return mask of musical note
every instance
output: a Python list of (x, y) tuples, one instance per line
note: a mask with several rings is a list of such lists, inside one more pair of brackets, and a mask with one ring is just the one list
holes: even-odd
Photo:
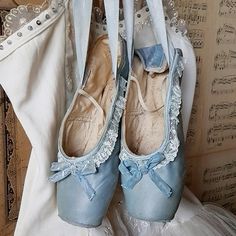
[(208, 175), (214, 176), (219, 172), (223, 172), (228, 171), (226, 172), (233, 170), (231, 169), (236, 168), (236, 161), (231, 161), (230, 163), (224, 164), (225, 165), (210, 168), (206, 168), (204, 171), (204, 178)]
[(219, 70), (223, 70), (227, 68), (232, 69), (236, 69), (236, 51), (229, 50), (228, 52), (224, 51), (222, 51), (215, 56), (214, 61), (214, 67), (215, 71)]
[(217, 34), (216, 41), (218, 45), (223, 44), (232, 44), (236, 43), (236, 30), (234, 26), (228, 24), (224, 24), (223, 26), (218, 29)]
[(236, 75), (230, 75), (220, 78), (215, 78), (212, 82), (212, 84), (211, 93), (216, 95), (227, 94), (231, 94), (236, 92)]
[(200, 3), (198, 1), (178, 0), (177, 0), (175, 1), (176, 9), (178, 9), (178, 10), (180, 18), (184, 19), (188, 25), (197, 25), (201, 23), (206, 22), (207, 18), (207, 4), (206, 0)]
[(222, 102), (218, 104), (212, 104), (209, 110), (209, 120), (212, 121), (216, 121), (220, 120), (236, 118), (236, 102), (231, 103), (229, 102)]
[(205, 42), (204, 35), (204, 31), (199, 29), (191, 29), (193, 30), (189, 30), (188, 36), (189, 36), (191, 41), (194, 48), (203, 48), (204, 46), (204, 40)]
[[(209, 168), (206, 168), (203, 173), (203, 183), (212, 185), (213, 184), (217, 184), (223, 181), (227, 181), (230, 179), (231, 179), (235, 178), (236, 174), (236, 161), (233, 161), (229, 162), (220, 166), (213, 167)], [(235, 191), (236, 189), (236, 183), (231, 183), (233, 184), (225, 184), (221, 186), (217, 186), (216, 188), (209, 190), (205, 191), (205, 194), (202, 195), (216, 195), (222, 192), (223, 192), (226, 194), (228, 192)]]
[(198, 66), (201, 66), (202, 62), (202, 57), (198, 55), (196, 57), (196, 62)]
[(234, 140), (235, 138), (236, 140), (236, 123), (225, 123), (223, 124), (214, 124), (212, 127), (208, 129), (207, 136), (207, 143), (215, 146), (222, 146), (225, 142)]
[(187, 142), (185, 143), (190, 144), (191, 144), (195, 143), (195, 139), (196, 133), (194, 129), (189, 128), (187, 134)]
[(218, 11), (219, 16), (230, 17), (236, 17), (236, 0), (221, 0), (221, 2), (219, 4), (219, 13)]
[[(235, 196), (236, 192), (236, 184), (234, 183), (230, 184), (225, 184), (225, 186), (216, 187), (205, 191), (202, 193), (201, 200), (204, 201), (219, 201), (223, 199), (227, 199)], [(215, 179), (210, 179), (210, 181), (206, 181), (208, 184), (213, 183), (213, 184), (215, 183)], [(228, 205), (230, 203), (225, 203), (226, 206), (226, 204)], [(219, 178), (216, 179), (219, 180)]]

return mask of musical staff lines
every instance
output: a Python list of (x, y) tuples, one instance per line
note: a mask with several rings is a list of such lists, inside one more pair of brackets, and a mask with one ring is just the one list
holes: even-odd
[(188, 35), (194, 48), (197, 49), (203, 48), (204, 46), (205, 37), (204, 36), (204, 31), (200, 29), (192, 29), (191, 31), (190, 29)]
[(201, 2), (201, 3), (195, 0), (191, 1), (187, 0), (176, 0), (175, 3), (176, 7), (178, 10), (180, 17), (181, 18), (185, 20), (188, 25), (197, 25), (199, 24), (207, 21), (207, 8), (208, 8), (206, 0)]
[(189, 128), (187, 132), (187, 144), (194, 144), (196, 140), (195, 141), (196, 134), (196, 130), (194, 129)]
[(218, 11), (219, 16), (230, 17), (236, 17), (236, 0), (221, 0), (219, 4), (219, 13)]
[(217, 34), (216, 41), (218, 45), (225, 44), (235, 44), (236, 42), (236, 31), (235, 27), (229, 24), (224, 24), (223, 26), (218, 29)]
[(234, 122), (230, 123), (218, 124), (214, 124), (211, 128), (208, 129), (207, 136), (207, 141), (209, 145), (218, 146), (222, 146), (224, 142), (235, 140), (236, 138), (236, 123)]
[(229, 44), (235, 44), (236, 42), (236, 30), (234, 26), (228, 24), (224, 24), (223, 26), (218, 29), (217, 34), (216, 41), (218, 45)]
[(236, 93), (236, 75), (226, 75), (228, 76), (224, 76), (221, 78), (215, 78), (212, 82), (212, 84), (211, 93), (216, 95), (231, 94)]
[[(226, 164), (205, 169), (203, 175), (203, 182), (206, 183), (217, 183), (221, 180), (227, 180), (235, 176), (236, 178), (236, 161), (231, 161), (227, 163)], [(222, 186), (218, 188), (217, 187), (218, 191), (220, 191), (224, 189), (226, 190), (227, 189), (229, 190), (235, 187), (236, 187), (236, 183), (234, 183), (233, 186), (231, 185)]]
[[(224, 186), (214, 188), (203, 192), (201, 197), (202, 201), (208, 202), (212, 202), (224, 200), (234, 197), (236, 194), (236, 184), (234, 183), (230, 184), (227, 184)], [(222, 182), (220, 181), (234, 178), (236, 173), (232, 173), (234, 174), (230, 174), (223, 176), (216, 177), (211, 179), (207, 181), (208, 184), (213, 183), (211, 184)]]
[(234, 102), (222, 102), (218, 104), (212, 104), (209, 110), (209, 120), (212, 121), (217, 121), (221, 120), (230, 119), (236, 118), (236, 101)]
[(214, 59), (214, 69), (215, 71), (229, 69), (236, 69), (236, 51), (230, 50), (227, 52), (223, 50), (219, 53), (217, 53)]

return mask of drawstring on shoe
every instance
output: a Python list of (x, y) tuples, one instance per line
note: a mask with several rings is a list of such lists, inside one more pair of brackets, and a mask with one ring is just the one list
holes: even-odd
[(79, 89), (78, 93), (89, 99), (92, 103), (103, 116), (103, 124), (105, 121), (105, 113), (103, 109), (102, 108), (94, 98), (85, 91), (81, 89)]
[(164, 107), (164, 103), (163, 101), (163, 105), (156, 109), (152, 109), (148, 108), (144, 101), (144, 99), (142, 95), (140, 86), (138, 80), (133, 76), (131, 76), (130, 81), (136, 82), (134, 83), (136, 84), (138, 91), (138, 98), (140, 103), (142, 107), (145, 111), (153, 113), (153, 112), (157, 112), (158, 111)]

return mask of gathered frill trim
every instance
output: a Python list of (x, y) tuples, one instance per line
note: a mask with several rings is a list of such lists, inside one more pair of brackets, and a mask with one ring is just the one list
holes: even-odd
[[(59, 150), (58, 157), (58, 162), (53, 162), (51, 166), (51, 171), (57, 171), (54, 166), (58, 166), (58, 164), (65, 166), (70, 169), (72, 168), (74, 170), (86, 172), (87, 171), (93, 170), (100, 167), (100, 165), (104, 163), (111, 155), (115, 147), (117, 140), (118, 136), (120, 119), (121, 119), (126, 102), (125, 98), (121, 96), (120, 95), (115, 104), (113, 115), (108, 127), (107, 132), (105, 136), (101, 146), (96, 154), (90, 156), (84, 160), (82, 160), (79, 158), (72, 158), (70, 159), (66, 158)], [(68, 173), (63, 173), (61, 174), (65, 174), (64, 178), (68, 176)], [(57, 177), (56, 175), (53, 176)]]
[(112, 119), (103, 143), (100, 149), (97, 154), (93, 157), (96, 167), (98, 167), (107, 160), (112, 153), (114, 149), (118, 136), (119, 130), (119, 126), (120, 120), (122, 116), (124, 108), (125, 108), (126, 100), (124, 97), (120, 96), (116, 102), (115, 108)]
[(173, 84), (171, 92), (171, 96), (169, 112), (169, 117), (170, 121), (169, 126), (169, 139), (167, 144), (162, 154), (166, 157), (165, 158), (158, 166), (157, 164), (157, 168), (159, 168), (166, 165), (170, 162), (174, 161), (177, 156), (180, 143), (178, 136), (178, 132), (179, 116), (182, 102), (181, 95), (180, 79), (182, 75), (184, 69), (184, 65), (182, 59), (178, 61), (178, 64), (176, 70), (177, 74), (176, 72), (173, 79)]
[[(168, 140), (161, 154), (164, 156), (163, 161), (162, 161), (154, 168), (160, 168), (167, 165), (169, 163), (174, 161), (177, 156), (180, 143), (178, 136), (178, 130), (177, 132), (179, 121), (179, 117), (181, 106), (181, 96), (180, 77), (182, 77), (182, 75), (184, 68), (183, 60), (181, 59), (180, 59), (176, 68), (176, 72), (174, 74), (172, 84), (170, 99), (170, 103), (167, 120), (168, 118), (169, 120), (169, 129)], [(128, 152), (124, 146), (123, 145), (119, 156), (121, 160), (126, 160), (131, 159), (133, 155)], [(140, 157), (142, 158), (136, 158), (136, 164), (141, 165), (149, 159), (145, 158)]]

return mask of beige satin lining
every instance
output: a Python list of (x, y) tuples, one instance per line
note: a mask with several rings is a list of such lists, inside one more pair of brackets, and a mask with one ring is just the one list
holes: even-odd
[[(154, 73), (152, 74), (145, 71), (139, 58), (135, 56), (133, 64), (133, 75), (137, 81), (135, 82), (131, 81), (129, 86), (129, 92), (127, 100), (127, 104), (125, 114), (123, 118), (123, 127), (125, 131), (125, 135), (126, 143), (129, 149), (134, 153), (140, 155), (146, 155), (151, 153), (155, 151), (161, 144), (163, 140), (164, 136), (164, 107), (166, 92), (167, 85), (166, 80), (168, 73), (167, 71), (161, 74)], [(140, 93), (138, 88), (140, 86)], [(138, 87), (137, 83), (140, 85)]]
[(111, 61), (109, 50), (107, 37), (100, 37), (97, 42), (89, 54), (88, 59), (87, 67), (90, 71), (88, 79), (82, 93), (84, 95), (78, 94), (77, 98), (74, 103), (73, 107), (65, 123), (62, 143), (65, 153), (69, 156), (80, 156), (87, 153), (96, 146), (103, 132), (106, 118), (111, 107), (112, 98), (113, 98), (115, 90), (115, 80), (112, 78)]

